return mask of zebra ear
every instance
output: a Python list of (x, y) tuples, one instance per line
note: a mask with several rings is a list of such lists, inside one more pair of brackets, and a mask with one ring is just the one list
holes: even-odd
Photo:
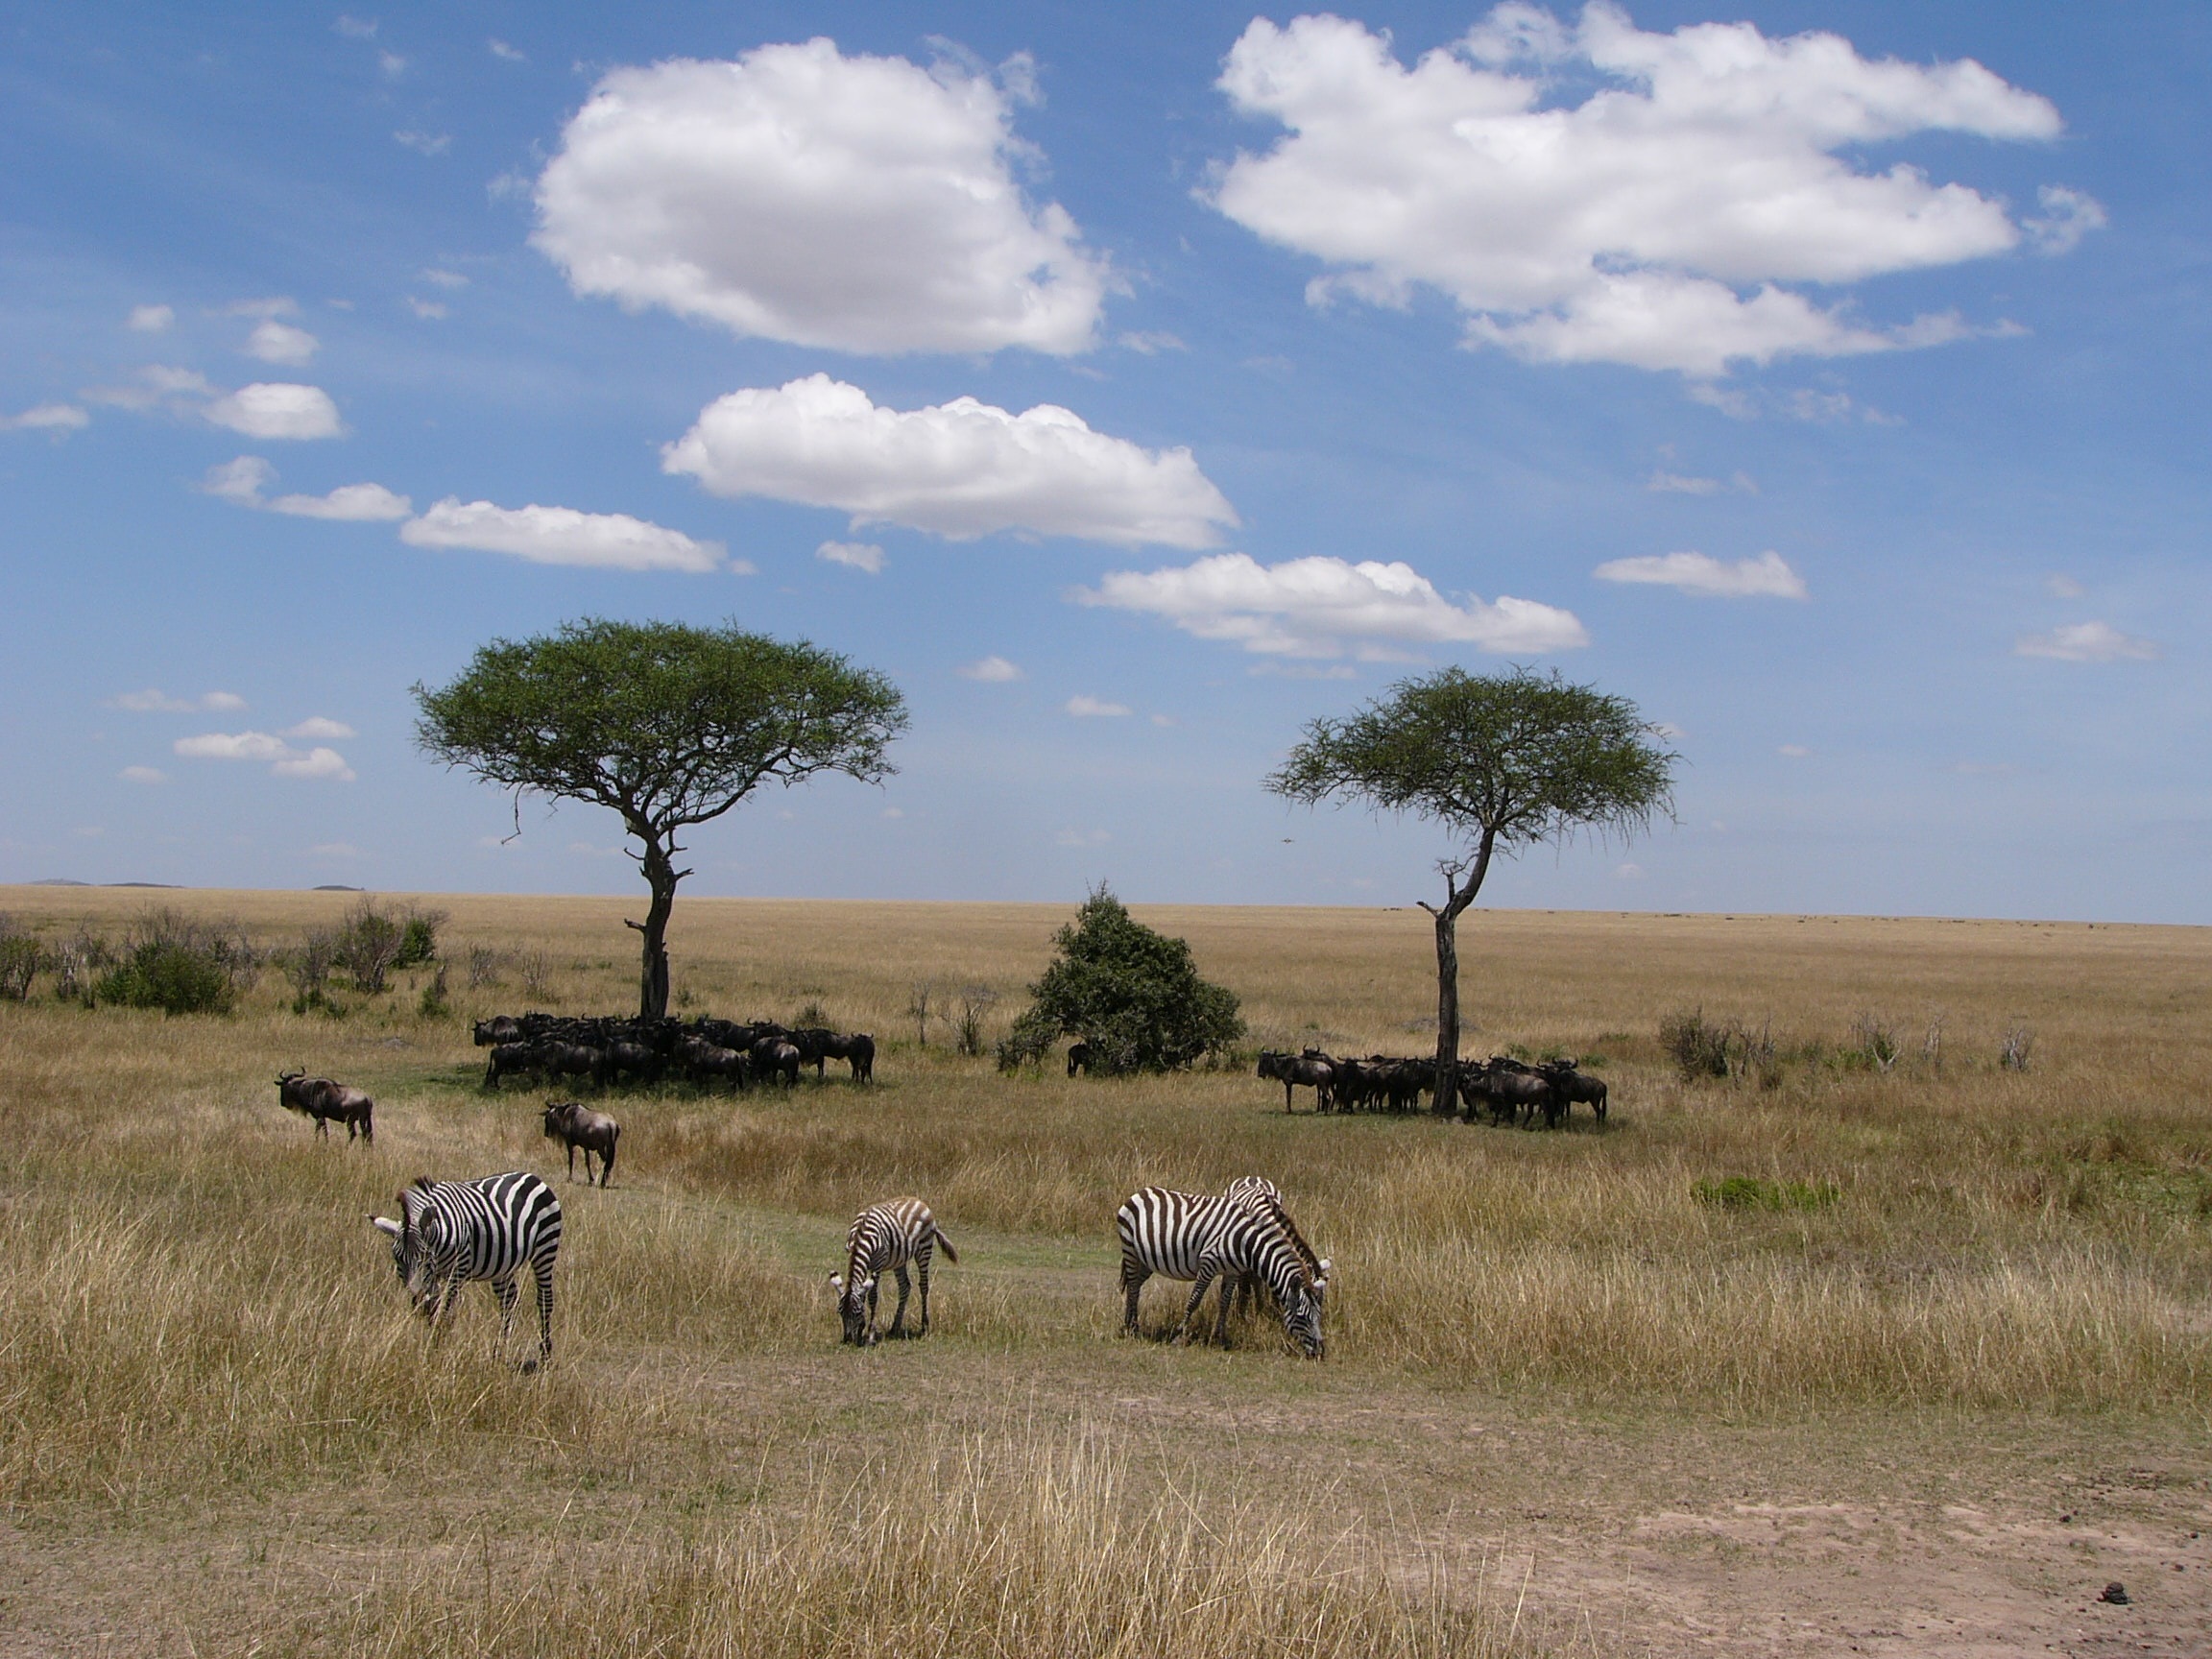
[(379, 1216), (369, 1216), (369, 1221), (379, 1231), (394, 1238), (400, 1237), (402, 1230), (400, 1224), (388, 1218)]
[(877, 1279), (872, 1275), (857, 1287), (864, 1291), (871, 1291), (876, 1288)]
[(841, 1290), (844, 1286), (844, 1280), (841, 1274), (833, 1272), (829, 1277), (829, 1282), (832, 1286)]
[(1324, 1278), (1333, 1271), (1333, 1262), (1329, 1259), (1321, 1259), (1317, 1265), (1317, 1275)]

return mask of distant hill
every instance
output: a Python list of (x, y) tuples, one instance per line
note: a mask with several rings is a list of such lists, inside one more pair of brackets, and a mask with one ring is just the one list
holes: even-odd
[(309, 891), (322, 892), (360, 892), (365, 890), (359, 886), (332, 883), (316, 885)]
[(72, 878), (54, 878), (33, 881), (30, 885), (59, 887), (85, 887), (92, 884)]
[(101, 884), (112, 888), (181, 890), (183, 884), (144, 881), (122, 881)]

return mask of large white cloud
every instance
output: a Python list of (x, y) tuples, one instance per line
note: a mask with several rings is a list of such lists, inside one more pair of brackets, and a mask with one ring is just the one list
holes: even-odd
[(726, 496), (758, 495), (847, 512), (855, 526), (885, 521), (962, 540), (1009, 529), (1132, 546), (1151, 542), (1192, 549), (1217, 543), (1221, 528), (1238, 523), (1233, 509), (1184, 447), (1156, 451), (1094, 431), (1066, 408), (1041, 404), (1018, 415), (969, 397), (907, 412), (876, 406), (862, 389), (818, 373), (776, 389), (755, 388), (729, 394), (705, 409), (690, 431), (664, 450), (665, 470), (695, 475), (708, 490)]
[(311, 440), (341, 437), (345, 430), (335, 404), (322, 389), (302, 383), (252, 383), (218, 398), (201, 411), (207, 421), (250, 437), (267, 440)]
[(590, 514), (567, 508), (532, 505), (507, 510), (483, 499), (469, 504), (448, 496), (400, 527), (400, 539), (413, 546), (435, 548), (462, 548), (505, 554), (542, 564), (634, 570), (711, 571), (725, 562), (721, 544), (697, 541), (678, 531), (621, 514)]
[[(1791, 354), (1829, 355), (1939, 343), (1970, 331), (1947, 316), (1881, 328), (1777, 283), (1835, 284), (2006, 252), (2023, 235), (2002, 203), (1903, 163), (1863, 173), (1838, 152), (1937, 130), (2008, 140), (2053, 139), (2061, 129), (2054, 107), (1969, 60), (1924, 65), (1863, 59), (1846, 39), (1821, 33), (1770, 40), (1749, 23), (1691, 25), (1668, 34), (1640, 32), (1618, 7), (1592, 3), (1571, 26), (1533, 5), (1502, 5), (1465, 37), (1403, 67), (1385, 36), (1334, 15), (1254, 21), (1231, 51), (1218, 84), (1240, 112), (1280, 121), (1290, 132), (1264, 154), (1240, 154), (1214, 182), (1213, 204), (1260, 235), (1328, 264), (1308, 292), (1402, 304), (1416, 283), (1443, 290), (1467, 313), (1467, 337), (1543, 361), (1601, 360), (1705, 376)], [(2043, 194), (2048, 219), (2030, 224), (2039, 245), (2058, 252), (2104, 220), (2095, 202), (2062, 188)], [(1567, 102), (1559, 89), (1595, 81), (1595, 90)]]
[(945, 62), (926, 69), (901, 59), (842, 55), (830, 39), (763, 46), (727, 62), (676, 60), (609, 72), (564, 132), (562, 148), (538, 180), (536, 246), (562, 266), (575, 291), (719, 324), (735, 333), (856, 352), (988, 351), (1012, 345), (1067, 354), (1092, 346), (1109, 274), (1105, 260), (1081, 249), (1075, 224), (1056, 203), (1033, 208), (1021, 192), (1012, 165), (1027, 149), (1012, 132), (1013, 105), (1027, 76), (976, 73)]
[(1696, 551), (1624, 558), (1600, 564), (1592, 574), (1600, 579), (1616, 583), (1668, 586), (1687, 594), (1707, 597), (1777, 597), (1802, 600), (1809, 596), (1803, 578), (1771, 549), (1756, 557), (1727, 563)]
[(1301, 658), (1331, 658), (1347, 654), (1375, 661), (1401, 658), (1408, 646), (1466, 644), (1496, 653), (1539, 653), (1587, 645), (1589, 637), (1571, 612), (1505, 595), (1491, 604), (1470, 595), (1465, 604), (1454, 604), (1404, 562), (1354, 564), (1333, 557), (1308, 557), (1266, 567), (1241, 552), (1200, 559), (1190, 566), (1108, 574), (1095, 589), (1077, 590), (1081, 603), (1157, 614), (1199, 637), (1236, 642), (1252, 652)]

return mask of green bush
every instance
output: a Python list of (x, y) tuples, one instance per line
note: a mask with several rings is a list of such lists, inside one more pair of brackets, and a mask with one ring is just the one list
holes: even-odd
[(444, 917), (439, 912), (411, 912), (402, 925), (397, 956), (393, 965), (397, 968), (407, 968), (427, 964), (437, 958), (437, 929)]
[(204, 946), (178, 940), (148, 940), (133, 947), (125, 960), (102, 976), (94, 987), (94, 1001), (136, 1007), (159, 1007), (166, 1015), (231, 1012), (236, 998), (231, 975), (215, 951)]
[(0, 999), (21, 1001), (27, 998), (32, 983), (37, 973), (48, 964), (48, 956), (35, 935), (16, 926), (9, 916), (0, 915)]
[(1200, 978), (1186, 941), (1165, 937), (1134, 919), (1102, 883), (1082, 905), (1074, 924), (1063, 926), (1055, 936), (1056, 957), (1030, 990), (1032, 1001), (997, 1051), (1001, 1070), (1035, 1063), (1061, 1035), (1073, 1035), (1091, 1046), (1093, 1070), (1101, 1072), (1162, 1071), (1190, 1066), (1202, 1057), (1230, 1047), (1245, 1033), (1236, 995)]

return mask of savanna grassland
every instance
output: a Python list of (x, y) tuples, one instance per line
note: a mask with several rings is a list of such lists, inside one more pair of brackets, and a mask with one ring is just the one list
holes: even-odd
[[(1021, 1654), (2202, 1651), (2212, 1641), (2212, 931), (1958, 922), (1471, 912), (1460, 930), (1469, 1052), (1575, 1053), (1611, 1088), (1611, 1118), (1549, 1134), (1382, 1116), (1319, 1117), (1239, 1067), (1150, 1080), (1005, 1076), (953, 1046), (963, 1009), (1002, 1033), (1072, 907), (682, 900), (670, 934), (679, 1012), (793, 1020), (804, 1008), (878, 1038), (877, 1083), (707, 1096), (674, 1086), (594, 1098), (625, 1125), (613, 1187), (569, 1185), (537, 1120), (542, 1091), (484, 1094), (469, 1019), (499, 1011), (623, 1012), (636, 1002), (625, 901), (435, 897), (449, 1006), (424, 1013), (427, 968), (302, 1015), (275, 963), (219, 1018), (59, 1003), (47, 979), (0, 1010), (0, 1652)], [(1271, 1176), (1334, 1270), (1325, 1362), (1292, 1358), (1276, 1325), (1241, 1319), (1231, 1352), (1119, 1339), (1112, 1212), (1140, 1184), (1211, 1188), (1248, 1171)], [(1420, 911), (1136, 907), (1242, 998), (1250, 1046), (1418, 1053), (1433, 1039), (1433, 955)], [(413, 1176), (461, 1177), (521, 1166), (553, 1178), (568, 1212), (551, 1367), (521, 1376), (480, 1286), (431, 1347), (367, 1221)], [(908, 1190), (928, 1198), (962, 1261), (937, 1269), (930, 1338), (841, 1351), (827, 1280), (857, 1205)], [(351, 896), (188, 892), (156, 899), (279, 949), (338, 919)], [(129, 931), (150, 896), (110, 890), (5, 889), (0, 909), (45, 938)], [(368, 1088), (377, 1099), (374, 1147), (318, 1141), (271, 1082), (294, 1066)], [(1659, 1034), (1686, 1014), (1765, 1045), (1730, 1076), (1684, 1077)], [(1144, 1322), (1164, 1332), (1185, 1291), (1154, 1282)]]

